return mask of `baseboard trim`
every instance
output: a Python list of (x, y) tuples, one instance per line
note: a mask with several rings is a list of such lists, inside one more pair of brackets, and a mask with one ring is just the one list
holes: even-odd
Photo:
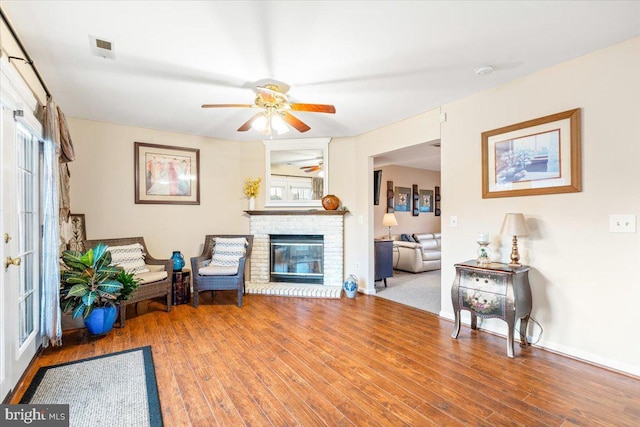
[[(640, 367), (627, 364), (612, 359), (606, 358), (553, 342), (544, 341), (533, 345), (535, 347), (579, 361), (636, 379), (640, 379)], [(506, 338), (506, 323), (500, 322), (504, 327), (499, 329), (487, 322), (483, 322), (480, 326), (479, 324), (477, 329)], [(451, 312), (446, 312), (441, 310), (439, 316), (447, 320), (454, 321), (454, 314)], [(463, 325), (470, 326), (470, 322), (465, 317), (465, 312), (468, 316), (468, 312), (464, 311), (461, 321)], [(515, 338), (519, 342), (518, 337)]]

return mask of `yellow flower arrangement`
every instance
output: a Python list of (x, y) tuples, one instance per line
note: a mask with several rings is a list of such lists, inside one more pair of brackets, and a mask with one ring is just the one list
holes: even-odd
[(257, 178), (256, 180), (246, 179), (244, 183), (244, 186), (243, 191), (247, 198), (250, 198), (258, 196), (261, 180), (261, 178)]

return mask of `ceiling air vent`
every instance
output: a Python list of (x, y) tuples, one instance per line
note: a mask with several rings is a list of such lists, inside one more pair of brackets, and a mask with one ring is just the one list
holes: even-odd
[(115, 59), (114, 44), (113, 42), (105, 39), (90, 35), (90, 48), (93, 55), (105, 58), (111, 59)]

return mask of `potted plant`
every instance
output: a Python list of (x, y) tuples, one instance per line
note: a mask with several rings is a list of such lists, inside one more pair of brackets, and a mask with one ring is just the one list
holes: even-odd
[(85, 324), (90, 333), (97, 335), (107, 333), (113, 328), (118, 312), (118, 302), (127, 299), (139, 287), (139, 280), (119, 267), (110, 265), (112, 261), (111, 255), (106, 245), (101, 243), (83, 253), (76, 251), (63, 251), (62, 260), (65, 266), (61, 271), (61, 282), (60, 297), (62, 312), (71, 313), (73, 319), (83, 316)]

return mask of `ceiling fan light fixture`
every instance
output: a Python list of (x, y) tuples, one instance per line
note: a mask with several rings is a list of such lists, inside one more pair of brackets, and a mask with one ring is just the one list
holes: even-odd
[(274, 114), (271, 118), (271, 128), (276, 131), (277, 134), (280, 135), (284, 134), (290, 131), (287, 125), (283, 119), (279, 114)]
[(266, 114), (263, 114), (255, 120), (253, 122), (251, 125), (252, 128), (257, 131), (262, 133), (269, 134), (270, 130)]

